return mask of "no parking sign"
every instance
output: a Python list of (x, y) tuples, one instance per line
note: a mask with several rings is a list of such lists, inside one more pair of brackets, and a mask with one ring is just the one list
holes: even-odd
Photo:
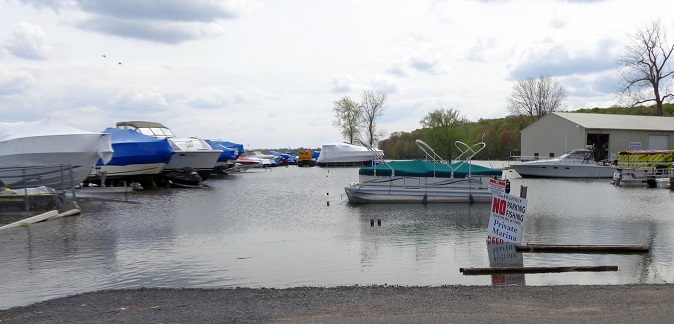
[(527, 203), (526, 199), (508, 194), (504, 192), (494, 193), (490, 215), (490, 222), (488, 228), (487, 241), (491, 243), (502, 243), (506, 242), (521, 243), (522, 237), (522, 232), (526, 215)]

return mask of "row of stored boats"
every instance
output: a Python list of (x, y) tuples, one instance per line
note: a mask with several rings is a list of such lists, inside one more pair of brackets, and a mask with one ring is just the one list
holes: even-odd
[(6, 187), (17, 188), (41, 186), (56, 187), (73, 187), (88, 181), (96, 181), (100, 184), (117, 181), (136, 182), (146, 186), (152, 186), (155, 181), (164, 181), (168, 184), (198, 184), (212, 173), (221, 171), (234, 163), (243, 149), (243, 145), (222, 141), (209, 141), (193, 137), (183, 138), (175, 136), (170, 129), (159, 123), (139, 121), (120, 122), (101, 132), (90, 132), (71, 127), (48, 117), (48, 119), (32, 122), (0, 123), (0, 180)]

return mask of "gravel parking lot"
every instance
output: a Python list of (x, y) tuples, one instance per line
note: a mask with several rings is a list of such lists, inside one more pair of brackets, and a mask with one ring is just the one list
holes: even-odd
[(671, 322), (674, 317), (674, 284), (656, 285), (576, 286), (444, 286), (440, 287), (358, 286), (327, 288), (312, 287), (281, 289), (165, 289), (161, 288), (101, 291), (55, 299), (27, 306), (0, 311), (0, 323), (262, 323), (277, 322), (300, 323), (547, 323), (657, 323)]

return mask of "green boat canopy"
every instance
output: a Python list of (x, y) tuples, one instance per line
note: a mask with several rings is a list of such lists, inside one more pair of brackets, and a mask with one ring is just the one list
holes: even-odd
[(455, 178), (465, 178), (469, 173), (474, 176), (502, 176), (502, 170), (467, 163), (457, 162), (449, 164), (438, 163), (429, 161), (419, 160), (409, 160), (407, 161), (391, 161), (386, 164), (382, 163), (374, 166), (360, 168), (359, 175), (372, 175), (383, 176), (390, 176), (393, 168), (395, 176), (433, 177), (437, 177), (450, 178), (453, 170)]

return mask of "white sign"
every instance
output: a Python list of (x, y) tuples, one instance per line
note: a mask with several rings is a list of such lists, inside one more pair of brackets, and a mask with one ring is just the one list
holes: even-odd
[(629, 142), (628, 144), (628, 148), (633, 149), (641, 149), (641, 142)]
[(506, 242), (521, 243), (522, 237), (522, 233), (526, 216), (527, 200), (519, 197), (504, 193), (493, 196), (490, 217), (490, 222), (488, 228), (487, 241), (491, 243), (502, 243)]
[(500, 180), (491, 178), (490, 180), (489, 178), (489, 186), (488, 188), (490, 192), (494, 195), (499, 195), (497, 194), (505, 193), (506, 185), (506, 181), (504, 180)]

